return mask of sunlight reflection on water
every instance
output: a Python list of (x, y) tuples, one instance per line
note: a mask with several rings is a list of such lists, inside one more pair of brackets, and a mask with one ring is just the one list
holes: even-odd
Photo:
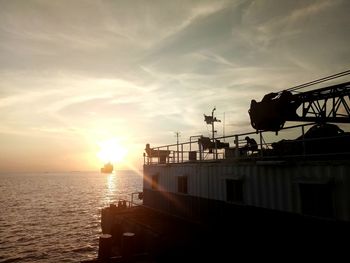
[(107, 178), (108, 194), (105, 195), (105, 199), (104, 202), (107, 205), (116, 201), (115, 198), (117, 186), (116, 185), (116, 174), (114, 173), (110, 173)]
[(0, 198), (0, 262), (75, 262), (96, 257), (98, 242), (98, 236), (101, 232), (100, 223), (100, 210), (122, 198), (130, 199), (130, 193), (142, 190), (142, 178), (137, 173), (130, 171), (117, 171), (117, 174), (85, 173), (81, 172), (65, 173), (19, 174), (0, 174), (0, 185), (1, 189)]

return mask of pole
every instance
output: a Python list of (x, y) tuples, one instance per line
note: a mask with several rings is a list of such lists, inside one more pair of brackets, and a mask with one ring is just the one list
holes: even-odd
[(223, 114), (223, 139), (225, 143), (225, 111)]
[(305, 136), (304, 138), (305, 133), (304, 126), (302, 126), (302, 141), (303, 155), (304, 156), (306, 155), (305, 140)]
[(238, 135), (235, 135), (235, 141), (234, 139), (235, 147), (235, 157), (239, 157), (240, 156), (239, 145), (239, 140)]
[(194, 136), (190, 136), (190, 146), (189, 151), (191, 151), (192, 139), (193, 138), (197, 137), (200, 138), (204, 136), (202, 135), (196, 135)]
[(177, 161), (179, 164), (179, 140), (180, 132), (175, 132), (175, 135), (177, 139)]
[(214, 127), (214, 121), (215, 123), (214, 118), (214, 111), (216, 110), (215, 106), (214, 109), (212, 111), (212, 124), (211, 122), (212, 126), (212, 139), (214, 143), (215, 132)]
[(221, 122), (221, 121), (214, 118), (214, 112), (216, 109), (216, 107), (214, 107), (212, 111), (212, 115), (211, 116), (207, 116), (204, 114), (206, 124), (207, 123), (212, 125), (212, 142), (214, 143), (215, 147), (213, 155), (215, 159), (218, 159), (217, 144), (216, 140), (215, 139), (215, 131), (216, 133), (214, 126), (214, 122)]
[(214, 107), (214, 109), (212, 111), (212, 139), (215, 144), (215, 147), (214, 152), (215, 150), (214, 157), (216, 159), (218, 159), (217, 142), (216, 144), (215, 135), (215, 131), (214, 124), (216, 120), (214, 118), (214, 112), (216, 109), (216, 107)]
[(263, 157), (263, 140), (262, 131), (260, 131), (260, 145), (261, 157)]

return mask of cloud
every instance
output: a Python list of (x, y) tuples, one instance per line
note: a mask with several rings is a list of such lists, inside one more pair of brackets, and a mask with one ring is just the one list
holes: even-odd
[[(270, 0), (224, 1), (79, 1), (45, 1), (41, 0), (21, 1), (0, 1), (0, 119), (0, 133), (23, 138), (40, 138), (43, 145), (53, 145), (74, 138), (82, 145), (84, 140), (92, 141), (109, 136), (125, 136), (136, 145), (143, 145), (146, 141), (155, 144), (174, 140), (173, 131), (181, 131), (183, 141), (193, 133), (207, 133), (207, 128), (203, 120), (203, 114), (209, 114), (215, 105), (220, 119), (225, 115), (227, 126), (226, 132), (234, 133), (238, 131), (251, 129), (247, 112), (251, 99), (259, 99), (267, 92), (282, 90), (313, 79), (348, 69), (350, 62), (348, 45), (350, 36), (347, 32), (349, 1), (284, 1), (280, 4)], [(222, 133), (222, 126), (218, 124), (218, 132)], [(15, 148), (15, 139), (10, 140)]]
[(349, 18), (345, 14), (350, 4), (346, 1), (309, 1), (305, 2), (293, 1), (288, 1), (283, 5), (275, 5), (273, 1), (255, 1), (246, 12), (245, 23), (252, 27), (242, 29), (242, 34), (250, 45), (252, 50), (257, 50), (256, 55), (260, 53), (270, 56), (270, 61), (278, 65), (287, 65), (309, 71), (328, 70), (328, 74), (333, 72), (329, 72), (329, 64), (335, 67), (334, 72), (343, 69), (348, 65), (348, 61), (345, 61), (336, 55), (337, 53), (348, 54), (348, 50), (346, 44), (349, 40), (349, 35), (341, 33), (344, 29), (344, 25), (349, 23)]

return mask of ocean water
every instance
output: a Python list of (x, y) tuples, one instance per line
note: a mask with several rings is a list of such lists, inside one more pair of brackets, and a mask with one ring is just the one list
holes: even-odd
[(132, 192), (142, 191), (142, 173), (133, 171), (117, 171), (116, 174), (102, 174), (98, 172), (43, 173), (0, 174), (0, 262), (77, 262), (97, 257), (98, 245), (98, 237), (101, 233), (100, 218), (100, 212), (102, 208), (116, 202), (121, 198), (130, 200)]

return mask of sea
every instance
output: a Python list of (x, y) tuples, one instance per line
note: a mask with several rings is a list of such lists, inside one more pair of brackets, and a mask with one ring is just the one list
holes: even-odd
[(101, 209), (121, 199), (131, 200), (131, 194), (142, 190), (142, 172), (125, 170), (109, 174), (104, 174), (99, 172), (35, 173), (0, 173), (0, 262), (78, 262), (96, 258), (98, 251), (98, 239), (101, 234), (100, 220), (101, 216)]

